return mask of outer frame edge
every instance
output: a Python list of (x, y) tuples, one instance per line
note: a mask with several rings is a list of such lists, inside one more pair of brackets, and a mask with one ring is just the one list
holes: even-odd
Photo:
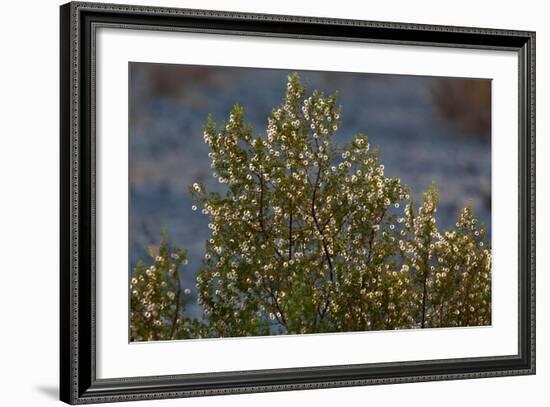
[[(60, 400), (72, 404), (81, 404), (136, 400), (205, 396), (212, 395), (312, 389), (351, 386), (416, 382), (536, 374), (535, 339), (535, 33), (531, 31), (502, 30), (417, 24), (365, 21), (279, 15), (271, 15), (203, 10), (166, 8), (97, 3), (73, 2), (60, 6), (60, 40), (61, 50), (60, 55), (61, 77), (60, 83), (61, 157), (61, 214), (60, 218), (61, 250), (60, 290), (61, 294), (60, 313)], [(529, 185), (523, 185), (528, 188), (529, 224), (522, 224), (529, 229), (527, 254), (529, 269), (530, 296), (529, 301), (530, 318), (525, 323), (529, 324), (529, 354), (523, 356), (528, 365), (514, 370), (499, 370), (482, 372), (385, 378), (376, 379), (324, 381), (312, 383), (303, 383), (176, 391), (154, 391), (135, 394), (97, 395), (93, 384), (87, 389), (79, 389), (79, 376), (92, 374), (79, 370), (78, 325), (79, 307), (78, 288), (79, 214), (79, 167), (80, 163), (79, 138), (80, 55), (79, 26), (80, 12), (85, 10), (141, 13), (161, 15), (178, 15), (249, 20), (367, 26), (381, 28), (427, 30), (433, 32), (452, 32), (476, 34), (503, 35), (522, 38), (527, 55), (525, 62), (528, 71), (525, 75), (527, 82), (523, 90), (526, 94), (525, 137), (529, 138), (529, 146), (523, 158), (529, 167)]]

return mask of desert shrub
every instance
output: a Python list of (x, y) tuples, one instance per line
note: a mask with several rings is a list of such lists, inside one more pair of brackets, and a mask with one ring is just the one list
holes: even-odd
[(479, 325), (490, 324), (490, 282), (491, 254), (483, 228), (478, 225), (470, 206), (462, 209), (455, 228), (440, 234), (437, 227), (438, 192), (433, 184), (425, 194), (419, 207), (415, 209), (409, 189), (396, 178), (386, 176), (376, 148), (371, 148), (367, 135), (360, 134), (340, 149), (332, 138), (339, 129), (341, 112), (336, 97), (314, 91), (308, 95), (297, 74), (289, 76), (283, 103), (271, 112), (265, 136), (255, 136), (244, 118), (244, 109), (235, 104), (227, 122), (218, 127), (210, 116), (205, 127), (204, 140), (209, 147), (213, 176), (226, 187), (224, 193), (208, 192), (203, 184), (195, 183), (189, 187), (198, 208), (209, 219), (210, 237), (206, 242), (203, 266), (196, 278), (199, 301), (205, 314), (201, 321), (186, 318), (177, 270), (186, 256), (181, 250), (170, 251), (166, 239), (151, 265), (138, 264), (132, 282), (132, 339), (149, 340), (203, 336), (214, 337)]
[(187, 264), (186, 252), (170, 245), (165, 234), (157, 251), (152, 247), (147, 248), (152, 261), (148, 263), (140, 261), (136, 266), (130, 280), (130, 341), (147, 341), (177, 339), (183, 339), (200, 335), (201, 330), (199, 321), (190, 319), (185, 317), (185, 305), (191, 289), (182, 287), (179, 274), (179, 268)]

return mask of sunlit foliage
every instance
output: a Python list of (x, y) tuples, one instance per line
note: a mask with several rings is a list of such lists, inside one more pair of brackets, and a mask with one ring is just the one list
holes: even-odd
[(203, 184), (195, 183), (189, 188), (197, 203), (193, 207), (209, 219), (210, 236), (205, 245), (204, 266), (197, 276), (198, 302), (202, 305), (204, 315), (201, 321), (186, 319), (177, 269), (186, 261), (182, 250), (170, 250), (165, 239), (151, 265), (138, 264), (132, 279), (131, 336), (133, 340), (151, 340), (196, 337), (252, 336), (274, 334), (335, 332), (480, 325), (491, 324), (491, 295), (490, 288), (491, 254), (484, 229), (478, 225), (470, 206), (462, 209), (454, 229), (441, 233), (437, 227), (438, 194), (434, 185), (430, 186), (417, 209), (408, 190), (398, 178), (386, 177), (376, 149), (371, 148), (367, 135), (360, 134), (340, 149), (332, 139), (339, 128), (341, 112), (335, 98), (315, 91), (308, 95), (298, 76), (294, 74), (289, 76), (283, 103), (272, 111), (265, 135), (255, 136), (251, 127), (245, 123), (243, 108), (235, 104), (226, 123), (218, 128), (210, 116), (204, 130), (204, 141), (209, 147), (213, 176), (226, 187), (224, 193), (208, 192)]

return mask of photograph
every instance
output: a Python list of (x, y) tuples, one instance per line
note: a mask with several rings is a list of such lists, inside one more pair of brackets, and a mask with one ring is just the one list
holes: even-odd
[(129, 342), (340, 333), (396, 330), (479, 327), (492, 325), (491, 177), (492, 159), (492, 78), (451, 77), (156, 63), (128, 61), (128, 218)]
[[(314, 8), (294, 2), (255, 9), (246, 4), (233, 10), (192, 1), (184, 7), (144, 3), (139, 5), (72, 2), (59, 6), (59, 35), (57, 73), (59, 100), (59, 124), (59, 251), (59, 333), (50, 336), (59, 342), (59, 400), (71, 404), (162, 400), (231, 395), (227, 400), (249, 400), (256, 406), (262, 396), (247, 393), (288, 392), (259, 403), (322, 405), (354, 399), (411, 404), (409, 387), (437, 381), (438, 392), (420, 401), (428, 406), (449, 398), (458, 407), (480, 399), (485, 403), (520, 404), (525, 395), (511, 384), (523, 382), (534, 395), (544, 380), (533, 377), (537, 372), (537, 306), (536, 289), (536, 40), (543, 18), (517, 7), (494, 18), (494, 6), (456, 8), (451, 17), (434, 6), (335, 5), (316, 3)], [(17, 122), (32, 125), (36, 134), (43, 135), (43, 120)], [(53, 290), (36, 284), (49, 297)], [(21, 217), (13, 217), (22, 234)]]

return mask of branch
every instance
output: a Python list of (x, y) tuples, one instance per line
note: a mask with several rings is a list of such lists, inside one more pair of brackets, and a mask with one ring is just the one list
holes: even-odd
[[(370, 265), (373, 249), (374, 241), (376, 234), (375, 230), (371, 227), (371, 231), (368, 243), (368, 247), (369, 251), (367, 257), (367, 266)], [(385, 216), (386, 212), (387, 212), (387, 208), (385, 209), (384, 209), (381, 215), (377, 220), (378, 224), (380, 224)]]
[[(429, 271), (429, 245), (431, 241), (431, 234), (430, 237), (430, 241), (426, 242), (425, 246), (426, 248), (426, 253), (423, 259), (424, 270), (423, 277), (423, 288), (422, 307), (422, 311), (421, 328), (425, 328), (426, 318), (427, 296), (427, 282)], [(425, 233), (430, 234), (430, 227), (428, 224), (425, 228)]]
[(178, 269), (177, 267), (175, 271), (174, 271), (177, 282), (176, 293), (175, 301), (176, 303), (176, 307), (172, 321), (172, 325), (169, 336), (172, 340), (175, 333), (180, 306), (181, 281), (180, 281)]
[(427, 270), (424, 274), (423, 287), (422, 310), (421, 328), (425, 328), (425, 323), (426, 307), (427, 287)]
[(428, 269), (429, 265), (428, 260), (428, 255), (426, 254), (425, 258), (423, 263), (425, 268), (424, 270), (423, 277), (423, 288), (422, 307), (421, 328), (425, 328), (425, 324), (427, 299), (427, 287)]
[(292, 199), (290, 199), (290, 204), (289, 223), (289, 235), (288, 254), (289, 260), (292, 259), (292, 234), (293, 222), (292, 203)]
[[(323, 248), (327, 262), (329, 266), (329, 280), (333, 283), (334, 278), (332, 261), (330, 255), (324, 235), (322, 229), (320, 228), (316, 213), (315, 208), (316, 193), (318, 184), (320, 168), (316, 178), (313, 192), (311, 210), (315, 225), (317, 229), (321, 236)], [(328, 290), (325, 303), (321, 312), (319, 312), (320, 319), (319, 322), (323, 320), (330, 304), (330, 290)]]
[(265, 280), (262, 280), (263, 285), (262, 286), (264, 289), (269, 295), (273, 301), (273, 303), (280, 314), (281, 316), (281, 320), (276, 314), (277, 321), (281, 324), (288, 330), (287, 321), (284, 312), (279, 304), (277, 297), (274, 295), (272, 291), (268, 288), (267, 287), (265, 283)]
[(473, 276), (471, 275), (474, 273), (469, 272), (468, 268), (467, 270), (468, 276), (467, 286), (466, 284), (463, 302), (466, 312), (465, 311), (466, 316), (465, 323), (467, 327), (469, 324), (470, 314), (468, 302), (469, 302), (469, 298), (470, 290), (472, 283)]
[[(265, 239), (269, 244), (270, 238), (265, 228), (264, 219), (263, 205), (264, 193), (264, 184), (263, 175), (259, 174), (255, 174), (259, 179), (260, 183), (260, 187), (259, 218), (260, 228)], [(274, 244), (273, 245), (274, 250), (278, 257), (282, 259), (283, 257)]]
[(327, 294), (327, 297), (323, 308), (322, 311), (318, 312), (320, 317), (319, 322), (321, 322), (324, 318), (330, 304), (330, 290)]
[(314, 185), (312, 197), (311, 211), (315, 226), (321, 237), (322, 244), (325, 256), (327, 260), (329, 267), (330, 272), (329, 273), (329, 278), (332, 283), (334, 277), (333, 272), (333, 266), (328, 249), (325, 237), (321, 228), (320, 227), (316, 212), (316, 196), (319, 179), (320, 177), (321, 167), (319, 167)]

